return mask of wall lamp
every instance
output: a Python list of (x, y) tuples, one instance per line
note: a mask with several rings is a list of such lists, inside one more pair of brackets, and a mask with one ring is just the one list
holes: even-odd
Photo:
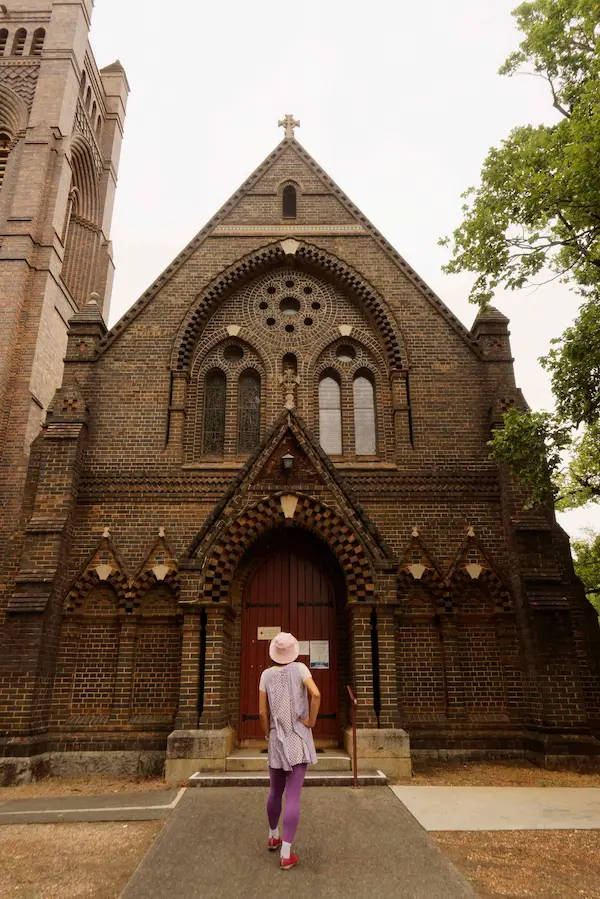
[(281, 457), (281, 462), (283, 470), (287, 473), (293, 470), (295, 459), (291, 453), (287, 453)]

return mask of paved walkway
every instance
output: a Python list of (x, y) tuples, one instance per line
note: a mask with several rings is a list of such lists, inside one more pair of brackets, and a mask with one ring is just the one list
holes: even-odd
[(356, 790), (348, 788), (306, 790), (302, 797), (302, 820), (294, 847), (302, 860), (298, 867), (286, 873), (278, 869), (278, 853), (266, 852), (265, 791), (244, 787), (188, 790), (123, 893), (122, 899), (222, 899), (254, 899), (258, 896), (282, 899), (294, 894), (321, 899), (399, 899), (474, 899), (475, 893), (388, 788)]
[(394, 793), (427, 831), (441, 831), (579, 829), (600, 829), (600, 788), (458, 787), (409, 787), (391, 787)]
[(0, 801), (0, 825), (13, 824), (39, 824), (44, 823), (159, 820), (168, 817), (175, 808), (186, 791), (183, 789), (129, 794), (118, 793), (107, 796), (75, 796), (59, 798), (50, 797), (9, 801)]

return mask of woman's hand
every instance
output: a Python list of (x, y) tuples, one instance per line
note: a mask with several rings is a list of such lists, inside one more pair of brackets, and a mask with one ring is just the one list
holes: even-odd
[(299, 719), (302, 724), (306, 727), (311, 729), (315, 727), (315, 722), (311, 722), (310, 715), (305, 718)]

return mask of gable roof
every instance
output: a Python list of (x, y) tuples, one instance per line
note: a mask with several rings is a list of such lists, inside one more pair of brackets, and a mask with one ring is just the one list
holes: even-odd
[(437, 295), (419, 276), (358, 208), (295, 138), (285, 137), (183, 250), (144, 293), (98, 343), (96, 355), (100, 356), (150, 302), (181, 267), (197, 250), (211, 234), (220, 222), (224, 220), (253, 187), (288, 149), (292, 149), (297, 155), (331, 192), (351, 215), (376, 242), (386, 254), (477, 356), (481, 354), (478, 341)]
[[(343, 515), (358, 533), (366, 548), (374, 557), (383, 560), (392, 560), (393, 556), (374, 523), (367, 515), (350, 488), (294, 409), (284, 409), (274, 424), (267, 432), (261, 443), (251, 455), (204, 523), (200, 531), (185, 551), (183, 558), (194, 558), (207, 535), (222, 517), (230, 505), (237, 501), (258, 480), (265, 465), (290, 431), (317, 473), (329, 488)], [(294, 487), (290, 485), (286, 492), (295, 493)]]

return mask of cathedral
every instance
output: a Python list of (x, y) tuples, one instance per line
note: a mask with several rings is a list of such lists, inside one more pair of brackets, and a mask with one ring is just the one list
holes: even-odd
[(269, 639), (280, 631), (293, 631), (324, 698), (315, 733), (319, 746), (353, 749), (348, 686), (358, 699), (356, 751), (361, 767), (408, 776), (413, 759), (521, 757), (545, 766), (585, 763), (600, 755), (600, 637), (597, 618), (573, 572), (568, 538), (549, 507), (529, 509), (520, 482), (489, 458), (488, 440), (509, 407), (526, 407), (514, 377), (508, 319), (493, 307), (479, 314), (471, 328), (465, 327), (305, 150), (293, 115), (284, 115), (277, 146), (113, 328), (107, 328), (113, 270), (110, 228), (129, 87), (120, 62), (98, 70), (88, 39), (93, 0), (11, 0), (0, 19), (0, 783), (22, 782), (51, 773), (161, 773), (174, 784), (196, 772), (223, 771), (236, 747), (253, 747), (260, 736), (257, 679), (268, 662)]

